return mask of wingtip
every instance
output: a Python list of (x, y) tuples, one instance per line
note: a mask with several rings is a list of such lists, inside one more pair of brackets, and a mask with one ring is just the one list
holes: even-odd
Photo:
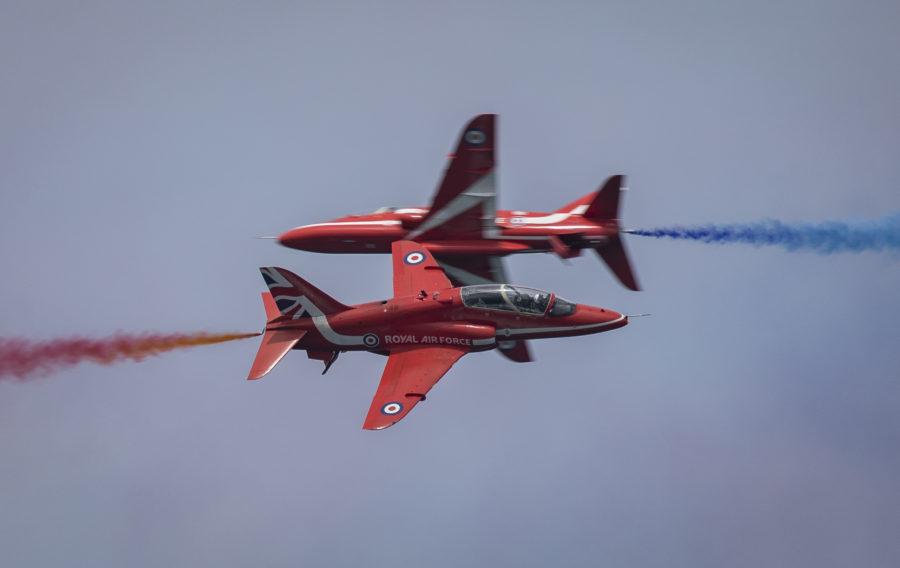
[(367, 420), (364, 424), (362, 428), (365, 430), (376, 431), (385, 429), (397, 423), (396, 421), (388, 423), (380, 423), (377, 421), (371, 421)]

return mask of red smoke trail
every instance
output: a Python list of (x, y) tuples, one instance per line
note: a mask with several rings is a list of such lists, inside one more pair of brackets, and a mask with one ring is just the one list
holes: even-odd
[(126, 359), (138, 361), (146, 357), (177, 349), (226, 342), (260, 335), (259, 333), (245, 334), (211, 334), (203, 332), (191, 334), (129, 334), (121, 332), (108, 337), (96, 339), (78, 337), (40, 341), (35, 341), (19, 338), (0, 338), (0, 380), (12, 377), (24, 380), (34, 375), (45, 375), (55, 370), (87, 361), (106, 365)]

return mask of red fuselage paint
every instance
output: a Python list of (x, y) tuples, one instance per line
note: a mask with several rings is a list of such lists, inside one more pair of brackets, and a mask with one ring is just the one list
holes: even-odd
[(578, 256), (582, 248), (599, 248), (618, 234), (618, 221), (613, 219), (596, 222), (582, 216), (563, 213), (543, 213), (516, 211), (498, 211), (495, 219), (496, 235), (486, 239), (480, 232), (456, 233), (447, 239), (434, 236), (435, 231), (427, 232), (427, 236), (410, 238), (406, 236), (414, 231), (428, 212), (428, 208), (409, 208), (386, 212), (343, 217), (326, 222), (302, 226), (288, 231), (278, 237), (280, 244), (291, 248), (313, 252), (328, 253), (391, 253), (391, 243), (400, 240), (410, 240), (423, 243), (437, 256), (468, 255), (486, 255), (505, 256), (509, 254), (552, 251), (565, 257)]
[(480, 351), (503, 347), (503, 341), (584, 335), (617, 329), (629, 323), (626, 315), (606, 309), (576, 303), (571, 314), (556, 316), (550, 315), (557, 298), (552, 296), (543, 313), (534, 314), (501, 309), (465, 306), (458, 287), (437, 290), (425, 290), (418, 294), (356, 305), (347, 310), (329, 315), (309, 316), (296, 319), (275, 318), (267, 324), (266, 330), (293, 330), (306, 332), (294, 348), (319, 352), (342, 351), (369, 351), (385, 353), (406, 347), (441, 346), (457, 346), (469, 351)]

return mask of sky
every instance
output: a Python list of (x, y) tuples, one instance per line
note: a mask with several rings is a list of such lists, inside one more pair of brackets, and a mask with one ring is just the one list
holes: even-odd
[[(900, 210), (900, 41), (897, 2), (475, 2), (8, 2), (0, 5), (0, 246), (0, 337), (47, 338), (132, 332), (256, 332), (264, 326), (259, 266), (284, 266), (348, 304), (388, 298), (392, 289), (389, 257), (322, 255), (291, 250), (257, 237), (382, 206), (427, 206), (461, 127), (477, 113), (498, 113), (498, 207), (549, 212), (595, 189), (612, 173), (629, 176), (621, 217), (630, 228), (779, 219), (786, 222), (879, 218)], [(86, 363), (34, 381), (0, 381), (0, 549), (10, 566), (457, 566), (461, 565), (687, 567), (896, 566), (900, 558), (900, 379), (898, 375), (900, 260), (896, 253), (821, 254), (631, 237), (625, 239), (643, 291), (626, 291), (592, 254), (566, 263), (551, 255), (524, 255), (506, 261), (512, 281), (625, 313), (653, 313), (611, 333), (534, 342), (535, 362), (519, 366), (489, 352), (464, 357), (402, 423), (378, 433), (360, 429), (385, 361), (365, 353), (345, 353), (323, 377), (320, 362), (292, 352), (262, 381), (245, 381), (259, 339), (214, 345), (108, 366)]]

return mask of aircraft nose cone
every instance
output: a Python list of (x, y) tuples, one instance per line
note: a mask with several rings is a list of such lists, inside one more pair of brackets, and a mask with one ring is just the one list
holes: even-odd
[(615, 329), (628, 324), (628, 317), (616, 311), (604, 308), (594, 307), (591, 312), (591, 316), (599, 323), (605, 324), (602, 329)]
[(605, 317), (605, 321), (612, 323), (613, 322), (621, 322), (621, 325), (626, 325), (628, 322), (628, 318), (622, 314), (618, 312), (608, 309), (604, 309), (603, 314)]
[(574, 314), (570, 316), (569, 325), (572, 325), (574, 329), (579, 330), (576, 334), (584, 334), (599, 333), (614, 330), (622, 327), (628, 324), (628, 317), (616, 311), (596, 306), (592, 306), (579, 304), (578, 308)]
[(307, 250), (312, 236), (310, 233), (310, 229), (306, 227), (297, 227), (299, 228), (292, 229), (284, 233), (278, 237), (279, 243), (287, 247), (303, 250)]

